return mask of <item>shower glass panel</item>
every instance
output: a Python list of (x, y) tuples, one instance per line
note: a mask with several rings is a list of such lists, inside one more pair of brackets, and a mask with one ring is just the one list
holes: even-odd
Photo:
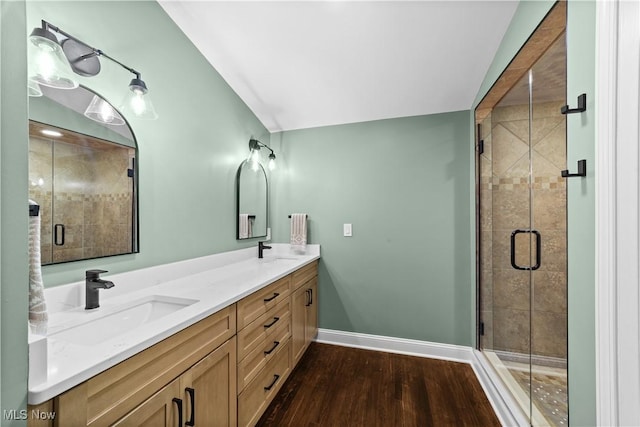
[(88, 141), (82, 144), (59, 141), (53, 142), (53, 180), (52, 215), (53, 219), (52, 262), (59, 262), (129, 253), (133, 251), (133, 218), (132, 213), (134, 198), (133, 181), (128, 172), (132, 165), (136, 150), (132, 148), (103, 141)]
[(134, 239), (133, 216), (135, 201), (134, 183), (129, 173), (135, 159), (135, 149), (110, 142), (83, 137), (71, 138), (65, 140), (42, 137), (32, 132), (29, 143), (30, 157), (29, 198), (40, 205), (41, 227), (41, 253), (42, 265), (132, 252)]
[(484, 142), (484, 152), (479, 156), (480, 298), (480, 347), (533, 426), (568, 426), (567, 390), (566, 187), (560, 171), (566, 168), (566, 122), (559, 110), (564, 103), (566, 88), (566, 54), (564, 36), (561, 36), (480, 123), (480, 137)]

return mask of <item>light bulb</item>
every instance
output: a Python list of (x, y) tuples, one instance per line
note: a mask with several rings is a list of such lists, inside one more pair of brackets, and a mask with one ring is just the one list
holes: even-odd
[(84, 115), (93, 120), (102, 123), (114, 125), (124, 125), (125, 123), (124, 119), (119, 114), (106, 100), (96, 95), (94, 95), (93, 99), (85, 111)]
[(259, 150), (253, 150), (251, 154), (251, 159), (254, 163), (258, 163), (259, 162), (260, 154)]
[(47, 35), (50, 33), (42, 29), (36, 29), (30, 38), (31, 43), (28, 43), (28, 59), (29, 79), (37, 84), (62, 89), (73, 89), (78, 87), (78, 83), (75, 79), (70, 67), (69, 63), (60, 46), (53, 35)]
[(132, 97), (131, 102), (131, 107), (135, 114), (139, 115), (143, 113), (145, 108), (145, 103), (141, 92), (137, 91), (134, 91), (135, 95)]

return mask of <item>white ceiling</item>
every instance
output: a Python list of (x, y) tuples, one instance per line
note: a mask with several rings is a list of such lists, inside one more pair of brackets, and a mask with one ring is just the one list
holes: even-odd
[(517, 1), (262, 1), (183, 1), (159, 0), (161, 6), (234, 90), (271, 132), (312, 127), (463, 110), (470, 108), (517, 6)]

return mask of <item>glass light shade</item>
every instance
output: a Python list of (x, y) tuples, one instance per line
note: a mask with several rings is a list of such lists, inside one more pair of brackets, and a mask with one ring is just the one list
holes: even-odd
[(139, 119), (150, 120), (154, 120), (158, 118), (158, 115), (149, 97), (149, 95), (137, 90), (129, 90), (122, 104), (121, 111), (125, 117), (131, 115)]
[(260, 162), (258, 160), (254, 159), (252, 159), (251, 162), (251, 169), (254, 171), (258, 171), (259, 169)]
[(28, 57), (29, 75), (29, 80), (41, 85), (62, 89), (73, 89), (79, 86), (72, 72), (69, 63), (64, 54), (60, 45), (52, 40), (33, 34), (30, 38)]
[(268, 169), (272, 171), (276, 169), (276, 165), (275, 156), (273, 157), (270, 156), (270, 158), (268, 164)]
[(97, 122), (115, 125), (124, 125), (125, 121), (115, 109), (106, 101), (96, 95), (94, 95), (92, 100), (84, 113), (85, 116)]
[(43, 95), (41, 88), (40, 88), (39, 84), (34, 81), (29, 79), (28, 82), (28, 96), (33, 97), (39, 97)]

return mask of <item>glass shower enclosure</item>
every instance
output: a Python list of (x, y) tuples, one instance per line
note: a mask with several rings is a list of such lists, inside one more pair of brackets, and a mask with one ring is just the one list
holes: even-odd
[(566, 120), (561, 111), (566, 95), (566, 51), (565, 38), (563, 33), (493, 108), (476, 119), (481, 146), (477, 164), (478, 176), (478, 228), (479, 322), (479, 347), (530, 422), (534, 426), (568, 426), (567, 353), (567, 262), (566, 183), (560, 172), (566, 168)]

